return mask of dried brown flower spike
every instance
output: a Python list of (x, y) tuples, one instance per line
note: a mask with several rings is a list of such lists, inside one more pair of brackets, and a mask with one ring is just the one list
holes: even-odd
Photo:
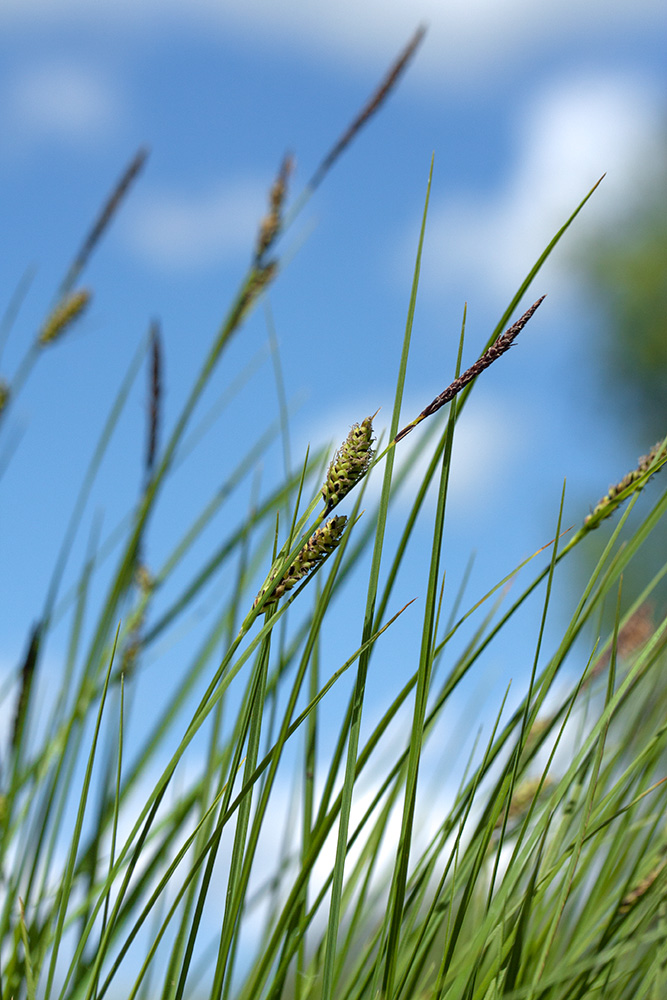
[(325, 505), (325, 514), (333, 509), (353, 488), (367, 472), (373, 456), (373, 428), (372, 423), (373, 417), (368, 416), (359, 424), (354, 423), (347, 437), (330, 464), (325, 482), (321, 490)]
[[(284, 594), (289, 591), (302, 579), (316, 570), (326, 558), (338, 545), (347, 520), (345, 516), (333, 517), (314, 532), (297, 555), (264, 606), (266, 608), (274, 604)], [(258, 604), (273, 582), (274, 577), (270, 576), (267, 582), (260, 591), (254, 602), (253, 607)]]
[(65, 297), (53, 310), (46, 320), (38, 339), (40, 345), (46, 345), (56, 340), (82, 313), (90, 301), (91, 293), (86, 289), (81, 289)]
[(477, 361), (457, 378), (438, 396), (410, 423), (403, 428), (396, 436), (393, 443), (396, 444), (424, 419), (432, 415), (449, 402), (484, 370), (492, 364), (510, 348), (519, 334), (547, 296), (543, 295), (511, 326), (493, 342)]

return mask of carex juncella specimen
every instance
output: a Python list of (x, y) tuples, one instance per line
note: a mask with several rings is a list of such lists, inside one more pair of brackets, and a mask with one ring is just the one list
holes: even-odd
[[(292, 589), (301, 580), (316, 570), (339, 543), (347, 520), (346, 516), (336, 516), (327, 521), (324, 525), (316, 529), (301, 549), (266, 602), (264, 607), (268, 607), (276, 603), (284, 594)], [(269, 589), (276, 577), (271, 574), (254, 601), (253, 608), (257, 605)]]
[[(584, 525), (596, 526), (602, 520), (610, 516), (626, 496), (619, 499), (623, 493), (640, 480), (657, 460), (667, 458), (667, 448), (661, 440), (645, 455), (640, 457), (637, 467), (626, 474), (621, 481), (611, 486), (607, 493), (596, 505), (593, 510), (584, 520)], [(641, 489), (651, 476), (647, 476), (645, 480), (637, 489)], [(664, 462), (660, 462), (653, 472), (657, 472)]]
[(336, 453), (330, 464), (325, 482), (321, 490), (325, 506), (325, 514), (330, 512), (357, 484), (367, 472), (373, 456), (373, 432), (372, 417), (368, 416), (361, 423), (353, 425), (346, 439)]
[(42, 329), (38, 339), (40, 345), (44, 346), (53, 342), (62, 335), (83, 312), (89, 303), (92, 294), (86, 289), (81, 289), (64, 297), (56, 306), (47, 318)]

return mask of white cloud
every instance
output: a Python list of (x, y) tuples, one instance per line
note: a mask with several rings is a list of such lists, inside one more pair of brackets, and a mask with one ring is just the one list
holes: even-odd
[[(442, 290), (456, 288), (465, 297), (483, 287), (508, 294), (515, 289), (546, 245), (588, 191), (604, 172), (607, 176), (567, 236), (568, 244), (595, 228), (620, 222), (626, 213), (631, 213), (646, 184), (653, 182), (653, 165), (661, 161), (663, 110), (657, 95), (636, 79), (616, 76), (591, 76), (557, 81), (532, 99), (524, 109), (516, 130), (517, 163), (505, 186), (495, 193), (481, 195), (462, 191), (431, 209), (424, 260), (424, 287)], [(415, 238), (411, 233), (403, 256), (412, 257)]]
[[(478, 505), (487, 506), (489, 488), (505, 480), (516, 456), (526, 452), (529, 422), (522, 416), (518, 403), (478, 394), (465, 409), (458, 421), (454, 441), (448, 497), (449, 508), (472, 512)], [(332, 454), (345, 438), (351, 426), (350, 414), (356, 414), (359, 421), (366, 416), (368, 408), (362, 405), (331, 413), (311, 429), (310, 443), (314, 449), (333, 441)], [(411, 505), (427, 471), (433, 452), (430, 447), (423, 450), (406, 479), (399, 496), (399, 502)], [(425, 422), (406, 440), (406, 447), (397, 446), (395, 478), (408, 459), (421, 444), (426, 430)], [(379, 499), (384, 467), (382, 463), (372, 474), (365, 495), (370, 501)], [(401, 426), (417, 415), (429, 399), (405, 401)], [(384, 409), (374, 421), (377, 436), (387, 443), (389, 414), (383, 419)], [(438, 473), (427, 497), (430, 503), (436, 502)], [(300, 441), (299, 450), (304, 453), (308, 442)]]
[(69, 141), (87, 141), (94, 140), (114, 129), (122, 118), (115, 92), (107, 79), (96, 70), (68, 63), (45, 64), (27, 69), (10, 84), (3, 97), (6, 123), (13, 134), (23, 142), (46, 138), (54, 138)]
[(280, 0), (225, 0), (98, 0), (56, 0), (5, 0), (0, 11), (0, 23), (19, 22), (35, 18), (93, 23), (101, 26), (134, 24), (151, 27), (159, 20), (162, 27), (167, 19), (191, 26), (228, 33), (231, 29), (252, 41), (302, 49), (308, 56), (323, 53), (352, 67), (385, 64), (388, 54), (399, 49), (420, 22), (429, 25), (429, 36), (413, 72), (416, 76), (470, 82), (471, 76), (492, 76), (500, 63), (512, 63), (543, 45), (566, 38), (597, 34), (602, 20), (606, 30), (665, 23), (664, 0), (584, 0), (542, 0), (539, 4), (529, 0), (454, 0), (449, 4), (438, 0), (350, 0)]
[(171, 192), (156, 193), (137, 204), (131, 221), (127, 223), (128, 237), (135, 251), (155, 265), (171, 269), (188, 269), (235, 257), (239, 252), (248, 253), (265, 210), (267, 186), (265, 181), (239, 180), (224, 186), (194, 194)]

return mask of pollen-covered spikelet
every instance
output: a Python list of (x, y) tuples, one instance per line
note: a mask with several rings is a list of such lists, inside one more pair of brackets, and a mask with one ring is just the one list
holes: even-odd
[[(346, 516), (339, 516), (331, 519), (314, 532), (299, 552), (287, 570), (264, 606), (269, 607), (305, 577), (313, 572), (338, 545), (347, 520)], [(254, 601), (253, 607), (258, 604), (273, 582), (274, 576), (270, 576)]]
[[(584, 526), (596, 522), (590, 526), (596, 526), (602, 520), (610, 516), (621, 502), (618, 498), (623, 492), (644, 476), (656, 459), (665, 457), (667, 453), (662, 441), (656, 444), (647, 455), (640, 457), (637, 467), (629, 472), (621, 481), (611, 487), (606, 495), (598, 502), (593, 510), (584, 520)], [(645, 483), (637, 488), (641, 489)], [(656, 468), (656, 472), (660, 470)]]
[(353, 488), (366, 474), (373, 456), (373, 434), (372, 417), (367, 417), (359, 424), (354, 424), (344, 442), (331, 461), (325, 482), (321, 491), (325, 505), (325, 512), (332, 510)]
[(91, 293), (86, 289), (80, 289), (67, 296), (56, 306), (48, 317), (39, 336), (39, 345), (45, 345), (51, 343), (61, 335), (82, 313), (90, 301)]

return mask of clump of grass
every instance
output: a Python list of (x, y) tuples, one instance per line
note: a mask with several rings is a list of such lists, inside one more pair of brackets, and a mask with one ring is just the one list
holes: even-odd
[[(639, 463), (562, 545), (562, 500), (552, 539), (485, 594), (453, 594), (445, 583), (443, 544), (452, 445), (460, 412), (485, 369), (503, 356), (543, 299), (510, 324), (536, 274), (590, 197), (576, 207), (514, 295), (476, 362), (461, 374), (465, 321), (451, 384), (400, 431), (402, 401), (428, 204), (427, 195), (386, 449), (375, 455), (371, 416), (356, 424), (327, 467), (324, 454), (306, 456), (301, 470), (254, 497), (249, 509), (189, 577), (182, 567), (213, 516), (257, 465), (273, 437), (255, 443), (159, 565), (152, 565), (148, 524), (191, 440), (186, 434), (218, 361), (259, 296), (279, 275), (276, 238), (290, 223), (283, 206), (291, 167), (286, 159), (272, 188), (248, 269), (171, 429), (162, 426), (163, 347), (156, 324), (131, 361), (75, 505), (43, 607), (16, 675), (12, 732), (6, 737), (0, 791), (0, 996), (24, 1000), (89, 1000), (146, 998), (408, 1000), (565, 1000), (665, 995), (663, 936), (667, 728), (664, 723), (666, 621), (651, 603), (665, 568), (631, 601), (623, 592), (624, 574), (667, 511), (665, 492), (631, 532), (627, 518), (647, 480), (665, 459), (662, 445)], [(65, 565), (118, 419), (145, 356), (149, 355), (147, 442), (139, 501), (124, 523), (101, 542), (94, 534), (89, 557), (71, 592), (60, 594)], [(211, 578), (228, 584), (203, 636), (159, 710), (142, 713), (140, 745), (126, 746), (127, 713), (149, 654), (178, 634)], [(523, 610), (537, 615), (515, 646), (517, 695), (503, 700), (464, 760), (451, 724), (461, 713), (459, 693)], [(593, 527), (624, 501), (629, 501), (554, 644), (544, 639), (556, 577)], [(70, 301), (73, 285), (145, 159), (142, 152), (122, 175), (60, 286), (57, 302)], [(419, 32), (327, 156), (297, 208), (386, 98), (420, 40)], [(422, 599), (404, 606), (393, 595), (418, 523), (431, 531)], [(35, 698), (45, 647), (57, 622), (69, 624), (68, 652), (41, 712)], [(397, 538), (386, 531), (388, 511), (407, 474), (425, 457), (425, 470)], [(409, 635), (401, 640), (402, 679), (395, 689), (384, 662), (392, 659), (392, 631), (400, 616), (410, 616)], [(379, 673), (389, 696), (379, 713), (366, 707), (372, 673)], [(360, 519), (361, 493), (384, 462), (382, 490)], [(351, 572), (366, 573), (366, 606), (350, 599), (346, 584)], [(346, 651), (333, 664), (329, 638), (335, 628)], [(431, 483), (439, 483), (434, 513), (423, 507)], [(614, 609), (611, 635), (597, 634), (610, 604)], [(267, 842), (274, 869), (258, 879)], [(348, 499), (352, 513), (329, 518), (332, 509)], [(284, 808), (286, 781), (292, 782), (295, 808)], [(436, 750), (445, 763), (434, 770), (425, 754)], [(395, 448), (405, 449), (405, 464), (395, 471)], [(430, 416), (426, 433), (405, 438)], [(332, 710), (333, 688), (345, 692)]]

